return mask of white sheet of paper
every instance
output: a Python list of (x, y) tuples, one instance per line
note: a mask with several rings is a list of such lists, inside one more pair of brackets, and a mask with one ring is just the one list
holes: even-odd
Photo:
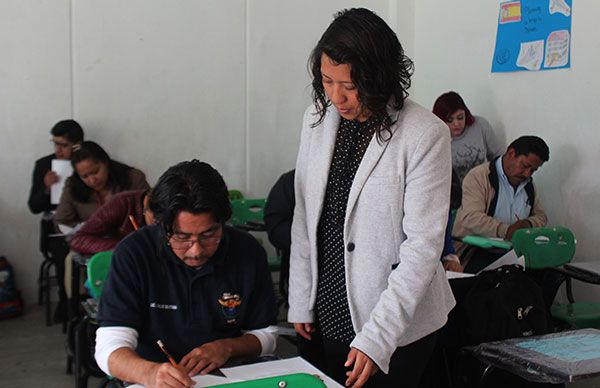
[(525, 267), (524, 256), (517, 257), (517, 256), (514, 250), (511, 250), (495, 261), (478, 273), (478, 274), (483, 271), (492, 270), (500, 267), (504, 265), (509, 265), (516, 264)]
[(466, 278), (475, 276), (475, 274), (466, 273), (462, 273), (450, 271), (445, 271), (448, 280), (452, 279), (461, 278)]
[(570, 16), (571, 12), (571, 9), (567, 3), (563, 0), (550, 0), (549, 3), (549, 12), (551, 15), (555, 13), (560, 13), (564, 15), (565, 16)]
[(58, 204), (61, 196), (66, 179), (71, 176), (73, 171), (70, 160), (53, 159), (51, 162), (51, 170), (55, 172), (59, 176), (59, 180), (51, 186), (51, 204)]
[(544, 66), (550, 68), (563, 66), (567, 64), (569, 56), (569, 45), (570, 35), (568, 30), (560, 30), (551, 32), (548, 37), (546, 43), (546, 52)]
[[(197, 375), (192, 378), (196, 383), (195, 388), (199, 388), (208, 387), (216, 385), (233, 383), (241, 381), (241, 380), (223, 377), (222, 376), (206, 375)], [(127, 388), (143, 388), (143, 386), (139, 384), (131, 385)]]
[(57, 226), (60, 231), (65, 237), (69, 237), (75, 234), (82, 227), (84, 223), (80, 223), (72, 227), (62, 224), (58, 224)]
[(528, 70), (535, 71), (540, 70), (543, 58), (544, 50), (544, 40), (537, 40), (539, 41), (522, 42), (520, 46), (520, 51), (516, 62), (517, 66), (523, 67)]
[(306, 373), (318, 375), (323, 381), (328, 388), (342, 388), (342, 386), (326, 375), (311, 364), (299, 357), (294, 358), (270, 361), (254, 364), (240, 366), (229, 368), (222, 368), (221, 372), (229, 378), (236, 378), (244, 381), (275, 376), (297, 373)]

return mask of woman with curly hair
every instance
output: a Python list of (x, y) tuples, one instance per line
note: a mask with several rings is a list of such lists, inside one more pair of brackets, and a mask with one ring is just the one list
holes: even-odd
[(348, 386), (393, 386), (416, 387), (434, 348), (437, 331), (443, 326), (454, 302), (440, 259), (448, 216), (451, 173), (450, 137), (446, 126), (426, 109), (407, 99), (413, 65), (405, 55), (396, 35), (382, 19), (367, 9), (349, 9), (338, 13), (311, 53), (308, 65), (312, 73), (313, 104), (305, 113), (296, 169), (295, 186), (296, 205), (293, 219), (289, 290), (289, 321), (293, 323), (305, 350), (323, 357), (311, 360), (339, 382)]

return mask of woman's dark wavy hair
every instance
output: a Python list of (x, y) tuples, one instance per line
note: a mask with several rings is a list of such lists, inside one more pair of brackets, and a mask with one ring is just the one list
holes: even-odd
[(129, 172), (132, 167), (110, 159), (110, 157), (102, 147), (93, 141), (84, 141), (77, 147), (75, 147), (71, 157), (71, 161), (74, 171), (70, 178), (71, 182), (71, 195), (79, 202), (87, 202), (94, 191), (93, 189), (86, 185), (76, 172), (76, 165), (82, 161), (90, 159), (108, 166), (108, 179), (107, 183), (110, 188), (119, 187), (125, 190), (131, 186)]
[[(318, 119), (312, 126), (315, 127), (322, 122), (331, 103), (327, 97), (322, 83), (321, 58), (324, 53), (337, 64), (347, 64), (351, 66), (351, 79), (358, 92), (359, 100), (381, 123), (377, 131), (378, 140), (389, 140), (391, 133), (390, 128), (393, 123), (385, 109), (393, 96), (394, 109), (401, 110), (407, 97), (410, 84), (410, 78), (413, 72), (413, 63), (406, 55), (396, 35), (384, 20), (368, 9), (360, 8), (344, 9), (336, 14), (333, 21), (324, 33), (309, 57), (308, 65), (313, 77), (312, 84), (313, 88), (312, 97), (317, 111)], [(382, 135), (387, 131), (387, 136)]]
[(219, 172), (207, 163), (195, 160), (182, 162), (169, 168), (159, 179), (152, 191), (149, 201), (149, 207), (167, 237), (173, 235), (173, 225), (175, 218), (179, 212), (184, 211), (194, 214), (211, 213), (220, 223), (224, 223), (231, 217), (232, 211), (229, 199), (227, 186)]
[(471, 113), (461, 96), (457, 93), (453, 91), (450, 91), (439, 96), (435, 102), (432, 111), (435, 115), (443, 121), (446, 122), (456, 111), (461, 109), (465, 111), (465, 128), (471, 125), (475, 122), (475, 118)]

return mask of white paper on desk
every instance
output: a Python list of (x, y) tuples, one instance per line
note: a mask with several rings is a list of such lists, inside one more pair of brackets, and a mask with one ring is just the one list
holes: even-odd
[(450, 271), (445, 271), (448, 280), (453, 279), (460, 278), (464, 278), (471, 277), (475, 276), (475, 274), (465, 273)]
[(221, 372), (229, 378), (236, 378), (244, 381), (269, 377), (298, 373), (307, 373), (319, 376), (328, 388), (342, 388), (342, 386), (326, 375), (311, 364), (300, 357), (264, 362), (228, 368), (221, 368)]
[[(192, 380), (196, 382), (195, 388), (199, 388), (208, 387), (216, 385), (226, 384), (233, 383), (241, 381), (241, 380), (223, 377), (222, 376), (206, 375), (197, 375), (193, 377), (192, 376)], [(128, 388), (143, 388), (143, 385), (138, 384), (128, 386)]]
[(70, 160), (53, 159), (51, 162), (51, 170), (53, 171), (58, 175), (59, 179), (56, 183), (51, 186), (51, 204), (58, 204), (61, 196), (66, 179), (71, 176), (73, 171)]
[(64, 236), (65, 237), (69, 237), (75, 234), (84, 224), (83, 222), (76, 225), (72, 227), (64, 224), (59, 224), (57, 225), (59, 230)]
[(525, 268), (524, 256), (517, 257), (515, 251), (511, 249), (511, 250), (476, 274), (482, 273), (481, 272), (495, 269), (500, 267), (504, 265), (511, 265), (516, 264), (521, 266)]

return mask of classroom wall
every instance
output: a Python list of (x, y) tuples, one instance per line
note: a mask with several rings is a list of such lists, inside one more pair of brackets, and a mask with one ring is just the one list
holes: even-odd
[[(71, 0), (7, 0), (0, 3), (0, 47), (5, 55), (0, 67), (3, 83), (0, 89), (0, 123), (5, 139), (0, 146), (0, 172), (3, 178), (0, 199), (0, 217), (10, 226), (0, 237), (0, 253), (10, 258), (16, 270), (18, 284), (28, 302), (35, 302), (37, 273), (42, 258), (38, 250), (38, 217), (28, 211), (26, 203), (34, 160), (52, 152), (48, 132), (55, 122), (70, 116), (82, 123), (87, 139), (99, 142), (114, 159), (142, 168), (152, 185), (166, 168), (181, 160), (196, 158), (208, 161), (221, 171), (230, 187), (241, 189), (249, 196), (264, 197), (280, 174), (294, 167), (303, 113), (310, 102), (309, 76), (306, 64), (310, 51), (336, 12), (342, 8), (361, 5), (359, 1), (308, 1), (296, 2), (233, 0), (179, 0), (145, 0), (88, 2)], [(408, 51), (412, 49), (414, 0), (372, 0), (368, 5), (398, 30)]]
[(0, 143), (0, 217), (3, 227), (0, 237), (0, 255), (7, 256), (15, 268), (18, 285), (23, 291), (27, 303), (36, 302), (37, 273), (41, 259), (38, 248), (39, 217), (31, 215), (26, 204), (29, 192), (33, 164), (36, 159), (52, 152), (49, 133), (52, 124), (72, 114), (71, 106), (70, 15), (69, 0), (26, 1), (12, 0), (0, 2), (0, 50), (2, 57), (0, 64), (0, 128), (2, 136)]
[[(38, 251), (38, 217), (30, 214), (26, 206), (33, 160), (51, 152), (48, 132), (54, 122), (72, 116), (83, 124), (88, 139), (99, 141), (114, 158), (144, 169), (152, 185), (166, 168), (178, 161), (195, 157), (209, 161), (220, 170), (231, 187), (239, 188), (251, 196), (264, 196), (280, 174), (294, 167), (302, 115), (310, 100), (309, 78), (306, 66), (307, 56), (336, 11), (362, 2), (337, 0), (292, 2), (235, 0), (229, 1), (105, 1), (101, 3), (61, 0), (8, 0), (0, 3), (0, 45), (4, 59), (0, 64), (0, 125), (4, 138), (0, 145), (1, 198), (0, 215), (7, 226), (0, 236), (0, 253), (8, 256), (16, 267), (18, 283), (28, 301), (34, 301), (40, 255)], [(373, 0), (367, 4), (391, 24), (416, 65), (411, 97), (428, 108), (442, 91), (455, 90), (463, 95), (473, 112), (487, 118), (505, 143), (527, 132), (541, 135), (551, 147), (551, 159), (534, 175), (551, 223), (571, 226), (578, 240), (577, 260), (595, 260), (600, 243), (594, 236), (600, 228), (598, 162), (598, 140), (593, 113), (599, 100), (600, 81), (597, 75), (599, 33), (593, 29), (600, 6), (594, 2), (576, 2), (573, 10), (572, 69), (533, 73), (489, 74), (497, 20), (497, 3), (459, 0), (450, 3), (431, 0)], [(593, 287), (584, 291), (598, 295)]]
[[(573, 230), (577, 240), (576, 261), (598, 261), (600, 241), (597, 236), (600, 229), (600, 181), (598, 174), (600, 137), (598, 131), (597, 107), (600, 102), (600, 78), (597, 73), (600, 66), (600, 33), (597, 27), (597, 17), (600, 13), (600, 3), (591, 1), (574, 1), (572, 17), (571, 69), (538, 72), (490, 73), (492, 53), (494, 48), (498, 14), (498, 2), (460, 0), (449, 2), (430, 0), (419, 0), (415, 7), (415, 61), (416, 69), (413, 96), (420, 103), (430, 108), (439, 94), (453, 89), (463, 96), (472, 113), (486, 117), (506, 144), (523, 134), (534, 134), (543, 138), (550, 147), (550, 160), (541, 167), (534, 177), (544, 207), (548, 215), (550, 225), (565, 225)], [(600, 300), (599, 287), (587, 287), (584, 291)]]

